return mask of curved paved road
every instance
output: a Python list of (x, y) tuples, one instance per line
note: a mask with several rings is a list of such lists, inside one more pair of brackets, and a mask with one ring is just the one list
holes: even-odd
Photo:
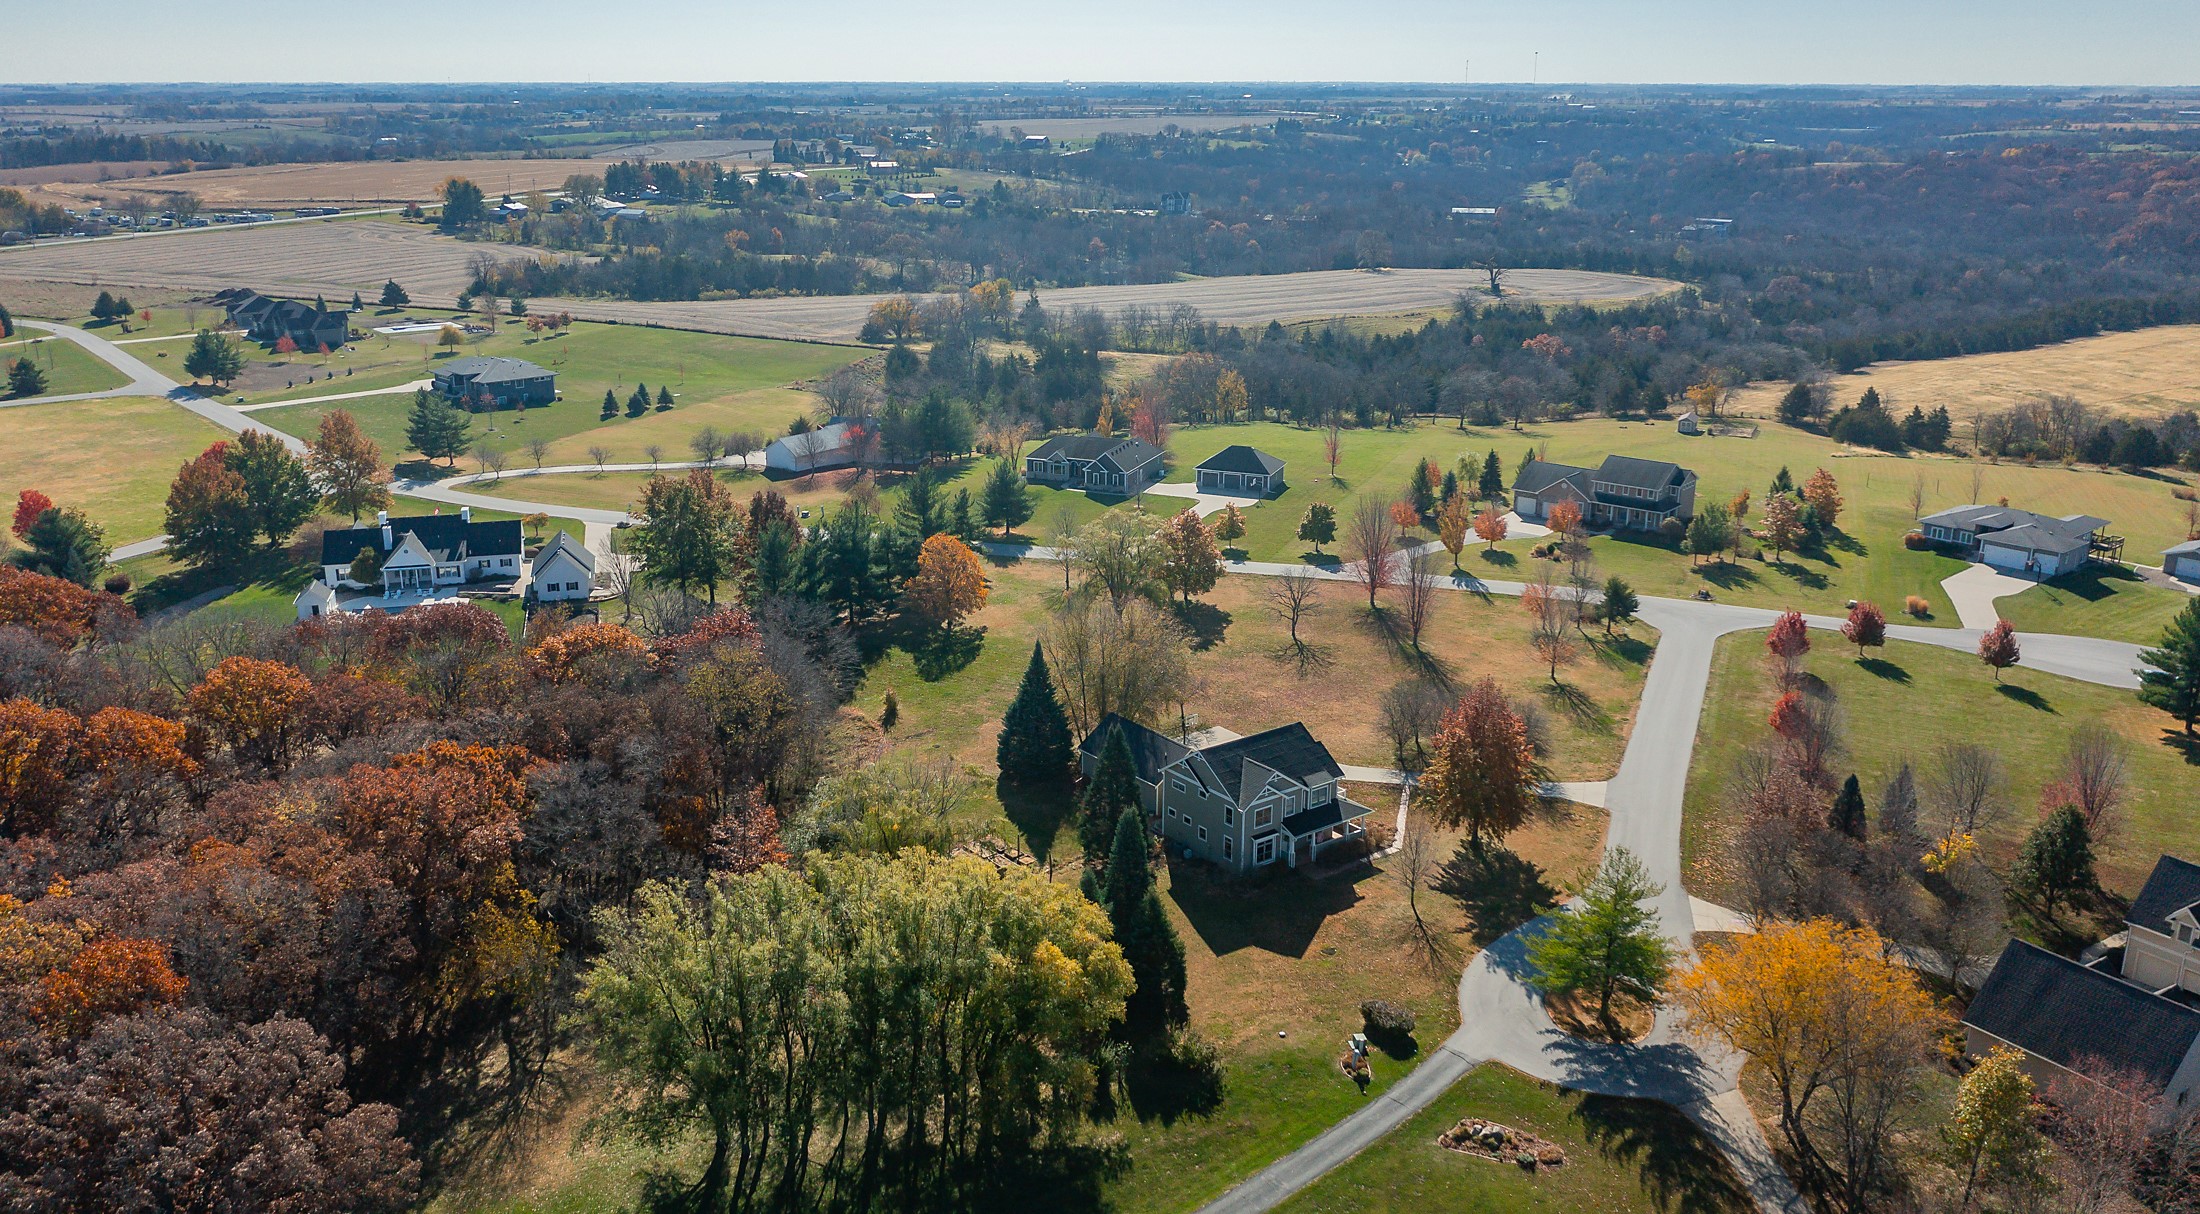
[(49, 322), (19, 319), (15, 322), (21, 327), (50, 332), (81, 347), (127, 376), (129, 382), (121, 387), (99, 392), (40, 397), (3, 403), (0, 407), (23, 407), (79, 400), (131, 396), (162, 396), (222, 428), (238, 434), (255, 431), (275, 436), (295, 453), (304, 454), (307, 446), (302, 440), (251, 420), (247, 415), (165, 375), (106, 338), (75, 327)]

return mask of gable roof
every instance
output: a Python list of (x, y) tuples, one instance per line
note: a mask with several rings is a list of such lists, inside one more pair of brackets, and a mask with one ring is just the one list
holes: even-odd
[(2200, 866), (2175, 856), (2163, 855), (2159, 859), (2143, 888), (2131, 904), (2125, 922), (2165, 935), (2172, 934), (2167, 918), (2177, 912), (2200, 904)]
[(1095, 461), (1098, 466), (1120, 473), (1128, 473), (1162, 458), (1163, 451), (1141, 440), (1133, 438), (1122, 440)]
[(573, 538), (569, 532), (561, 530), (540, 548), (530, 564), (530, 573), (540, 573), (554, 557), (563, 554), (574, 561), (590, 574), (594, 574), (596, 567), (595, 556), (582, 544)]
[(2200, 554), (2200, 539), (2188, 540), (2164, 549), (2162, 554), (2166, 556)]
[(1343, 771), (1323, 745), (1299, 721), (1287, 725), (1206, 748), (1197, 752), (1223, 783), (1233, 800), (1243, 801), (1244, 769), (1249, 760), (1305, 784), (1321, 776), (1340, 779)]
[(2109, 520), (2087, 515), (2075, 514), (2058, 518), (2012, 507), (1971, 504), (1953, 507), (1922, 517), (1920, 523), (1985, 534), (2000, 532), (2005, 533), (2028, 526), (2056, 536), (2088, 540), (2092, 534), (2109, 525)]
[(1050, 461), (1056, 458), (1074, 462), (1095, 462), (1127, 441), (1111, 435), (1079, 434), (1059, 436), (1047, 439), (1025, 458)]
[(1197, 465), (1198, 470), (1207, 471), (1273, 475), (1284, 469), (1285, 461), (1245, 444), (1234, 444), (1224, 448)]
[(1110, 730), (1121, 728), (1131, 752), (1137, 777), (1143, 783), (1158, 784), (1162, 770), (1191, 753), (1189, 749), (1172, 739), (1132, 720), (1110, 711), (1079, 746), (1080, 754), (1099, 758), (1103, 752)]
[[(524, 547), (520, 520), (467, 522), (456, 514), (391, 518), (389, 522), (394, 543), (409, 533), (417, 535), (422, 545), (439, 561), (484, 555), (519, 555)], [(320, 564), (348, 566), (363, 547), (382, 551), (380, 524), (362, 527), (331, 529), (323, 534)]]
[(1979, 537), (1981, 542), (2027, 551), (2059, 554), (2090, 549), (2089, 533), (2071, 534), (2051, 530), (2038, 524), (2026, 523), (2004, 529), (1984, 532)]
[(768, 446), (766, 451), (775, 448), (787, 454), (813, 460), (817, 458), (837, 453), (850, 443), (849, 431), (859, 424), (853, 420), (836, 420), (825, 425), (814, 427), (800, 434), (790, 434), (774, 440)]
[(1589, 494), (1589, 469), (1539, 459), (1530, 461), (1516, 476), (1514, 487), (1517, 492), (1539, 494), (1562, 482), (1569, 484), (1585, 497)]
[(1962, 1021), (2057, 1065), (2073, 1069), (2080, 1058), (2093, 1057), (2140, 1073), (2165, 1090), (2200, 1036), (2200, 1011), (2166, 999), (2103, 971), (2089, 968), (2020, 940), (2010, 940), (1967, 1011)]
[(1597, 470), (1594, 480), (1601, 482), (1648, 490), (1657, 490), (1682, 483), (1689, 474), (1682, 467), (1669, 461), (1651, 460), (1619, 455), (1608, 455)]
[(476, 384), (488, 384), (539, 379), (551, 376), (553, 373), (531, 362), (502, 356), (474, 356), (458, 359), (444, 364), (435, 370), (436, 377), (452, 376), (471, 377)]

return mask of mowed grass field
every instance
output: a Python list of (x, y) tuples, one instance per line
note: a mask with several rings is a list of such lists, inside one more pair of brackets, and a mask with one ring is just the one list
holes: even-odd
[(59, 503), (81, 509), (104, 528), (110, 543), (117, 545), (160, 535), (167, 491), (180, 466), (229, 433), (174, 404), (159, 398), (119, 397), (0, 409), (0, 449), (9, 453), (0, 462), (0, 493), (11, 505), (21, 488), (37, 488)]
[[(2106, 412), (2133, 417), (2157, 418), (2200, 406), (2200, 325), (2173, 325), (2096, 336), (2023, 351), (1981, 354), (1925, 361), (1879, 363), (1833, 379), (1830, 385), (1835, 406), (1851, 403), (1868, 387), (1876, 387), (1887, 404), (1904, 413), (1913, 405), (1929, 411), (1943, 405), (1959, 420), (2047, 394), (2069, 395)], [(1773, 417), (1785, 383), (1752, 384), (1735, 395), (1734, 407), (1758, 416)]]
[[(1285, 1214), (1432, 1214), (1447, 1210), (1504, 1211), (1508, 1214), (1669, 1214), (1742, 1214), (1756, 1208), (1713, 1144), (1677, 1111), (1655, 1102), (1599, 1097), (1561, 1089), (1497, 1064), (1484, 1064), (1377, 1144), (1278, 1207)], [(1563, 1147), (1568, 1161), (1561, 1167), (1527, 1172), (1512, 1164), (1447, 1150), (1437, 1143), (1438, 1135), (1470, 1115), (1536, 1134)]]
[(130, 381), (117, 370), (70, 341), (59, 337), (33, 335), (31, 330), (22, 330), (23, 337), (0, 345), (0, 399), (6, 395), (5, 374), (16, 361), (27, 359), (44, 373), (48, 385), (43, 395), (59, 395), (103, 391), (121, 386)]
[[(452, 357), (501, 356), (525, 359), (557, 373), (561, 400), (547, 406), (475, 414), (475, 435), (507, 451), (516, 467), (528, 466), (524, 443), (537, 436), (553, 441), (549, 463), (587, 463), (589, 446), (611, 447), (614, 462), (641, 462), (649, 445), (663, 446), (667, 459), (686, 459), (688, 439), (706, 426), (773, 437), (814, 405), (814, 397), (792, 385), (819, 378), (870, 353), (858, 348), (763, 340), (629, 326), (577, 324), (562, 337), (533, 336), (521, 324), (505, 321), (497, 334), (467, 345)], [(245, 394), (248, 404), (316, 397), (394, 386), (429, 378), (443, 357), (430, 334), (375, 335), (325, 360), (313, 356), (297, 360), (301, 372), (315, 374), (317, 382)], [(312, 438), (327, 411), (347, 409), (394, 461), (413, 457), (404, 431), (412, 394), (401, 393), (255, 410), (256, 420), (302, 437)], [(647, 385), (652, 398), (665, 386), (674, 392), (675, 407), (630, 419), (623, 404), (638, 383)], [(601, 420), (601, 399), (608, 389), (620, 400), (621, 410), (609, 423)]]
[[(1969, 653), (1894, 641), (1866, 665), (1836, 635), (1815, 633), (1806, 669), (1833, 689), (1840, 705), (1846, 751), (1833, 762), (1837, 774), (1857, 773), (1875, 820), (1881, 791), (1905, 758), (1922, 774), (1942, 740), (1977, 740), (1996, 751), (2006, 778), (2005, 812), (1981, 839), (1996, 867), (2009, 863), (2023, 837), (2039, 820), (2039, 790), (2056, 775), (2071, 730), (2080, 723), (2098, 723), (2116, 732), (2128, 760), (2128, 800), (2117, 826), (2096, 844), (2103, 886), (2127, 896), (2135, 893), (2161, 852), (2189, 852), (2200, 829), (2200, 770), (2173, 741), (2171, 717), (2139, 703), (2132, 693), (2015, 667), (1997, 685), (1990, 670)], [(1721, 639), (1700, 726), (1687, 790), (1684, 848), (1691, 890), (1718, 902), (1732, 898), (1737, 887), (1725, 842), (1738, 821), (1727, 792), (1739, 756), (1772, 736), (1766, 721), (1777, 691), (1764, 662), (1763, 632), (1746, 632)], [(1920, 825), (1933, 826), (1928, 808)]]

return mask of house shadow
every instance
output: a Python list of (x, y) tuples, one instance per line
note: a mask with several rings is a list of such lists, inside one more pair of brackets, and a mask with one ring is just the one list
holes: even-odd
[(1001, 776), (996, 778), (996, 794), (1005, 815), (1021, 835), (1034, 858), (1042, 863), (1048, 860), (1063, 827), (1075, 813), (1076, 801), (1068, 779), (1053, 783), (1026, 785)]
[(1659, 1209), (1667, 1214), (1733, 1214), (1755, 1208), (1750, 1195), (1714, 1143), (1673, 1107), (1650, 1101), (1588, 1094), (1570, 1114), (1585, 1139), (1604, 1159), (1633, 1169)]
[(2029, 708), (2054, 714), (2058, 712), (2048, 700), (2037, 691), (2004, 682), (1995, 684), (1997, 693), (2007, 699)]
[(1189, 603), (1178, 603), (1173, 610), (1175, 617), (1185, 630), (1191, 647), (1195, 651), (1203, 651), (1213, 648), (1224, 640), (1227, 629), (1233, 618), (1231, 614), (1210, 603), (1196, 601)]
[(1292, 958), (1304, 958), (1325, 919), (1349, 910), (1361, 900), (1356, 883), (1378, 871), (1364, 863), (1317, 879), (1277, 866), (1256, 877), (1229, 878), (1205, 863), (1184, 860), (1173, 851), (1169, 856), (1170, 895), (1210, 953), (1220, 956), (1250, 948)]
[(1859, 657), (1857, 664), (1861, 669), (1877, 678), (1899, 684), (1907, 685), (1912, 682), (1912, 677), (1904, 667), (1887, 659), (1876, 657)]
[(2074, 572), (2041, 583), (2045, 597), (2053, 604), (2063, 605), (2066, 596), (2090, 603), (2113, 597), (2122, 588), (2143, 584), (2143, 578), (2121, 566), (2107, 566), (2094, 563)]
[(1477, 946), (1485, 948), (1514, 928), (1537, 917), (1555, 904), (1561, 892), (1549, 884), (1540, 868), (1503, 846), (1485, 845), (1479, 849), (1464, 840), (1440, 869), (1432, 889), (1457, 901), (1471, 921), (1470, 937)]

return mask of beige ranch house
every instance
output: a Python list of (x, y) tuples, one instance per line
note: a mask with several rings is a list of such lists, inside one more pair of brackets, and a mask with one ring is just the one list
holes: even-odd
[(1183, 742), (1111, 713), (1082, 743), (1078, 762), (1088, 778), (1096, 771), (1111, 732), (1121, 731), (1131, 752), (1141, 803), (1172, 853), (1212, 863), (1233, 873), (1248, 874), (1281, 862), (1289, 869), (1318, 860), (1325, 848), (1364, 837), (1364, 819), (1373, 811), (1348, 799), (1340, 784), (1342, 770), (1327, 750), (1299, 722), (1244, 737), (1212, 729)]
[(1533, 459), (1519, 471), (1514, 488), (1514, 512), (1523, 520), (1542, 521), (1559, 502), (1571, 502), (1578, 508), (1584, 526), (1655, 532), (1669, 519), (1685, 524), (1693, 517), (1697, 478), (1693, 471), (1669, 462), (1610, 455), (1595, 469)]

